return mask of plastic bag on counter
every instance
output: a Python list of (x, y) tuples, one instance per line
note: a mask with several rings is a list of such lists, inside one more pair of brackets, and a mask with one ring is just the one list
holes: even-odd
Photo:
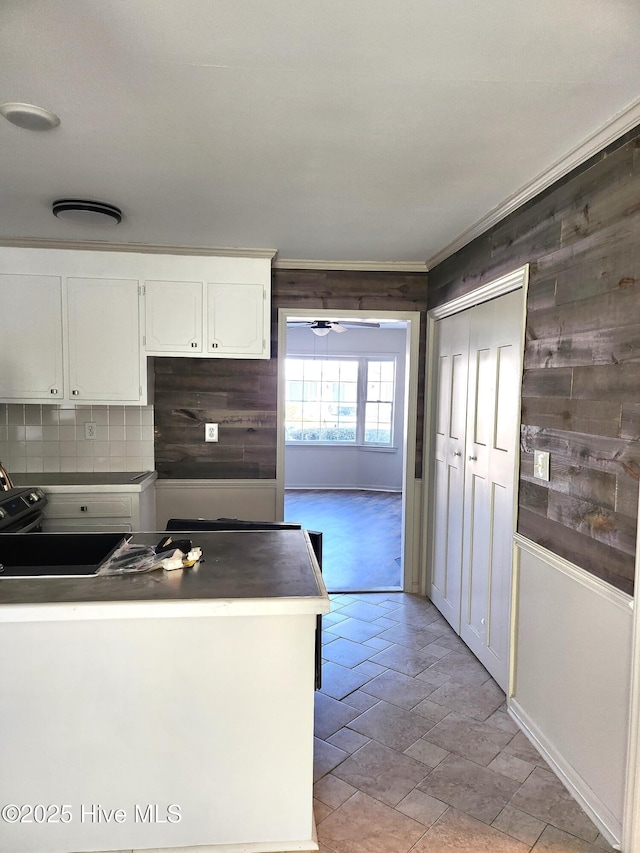
[(166, 537), (156, 546), (136, 545), (125, 539), (101, 565), (98, 570), (97, 575), (112, 575), (147, 572), (159, 569), (171, 570), (193, 566), (203, 556), (200, 548), (193, 548), (190, 540), (180, 540), (173, 543), (171, 537)]

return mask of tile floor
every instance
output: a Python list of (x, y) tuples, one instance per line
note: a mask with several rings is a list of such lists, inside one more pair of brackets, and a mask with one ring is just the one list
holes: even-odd
[(507, 714), (504, 694), (427, 599), (401, 593), (333, 594), (331, 612), (323, 619), (323, 686), (316, 696), (315, 721), (314, 804), (320, 850), (324, 853), (577, 853), (598, 853), (612, 849)]

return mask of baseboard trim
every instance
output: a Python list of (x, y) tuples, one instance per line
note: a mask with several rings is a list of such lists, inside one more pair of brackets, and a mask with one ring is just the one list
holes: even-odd
[(517, 701), (512, 698), (508, 706), (509, 715), (516, 721), (527, 738), (532, 743), (606, 839), (617, 850), (621, 850), (620, 841), (622, 833), (621, 823), (602, 802), (577, 772), (563, 757), (548, 740)]
[(291, 486), (285, 485), (285, 492), (290, 491), (362, 491), (380, 493), (402, 494), (402, 489), (394, 489), (386, 487), (378, 487), (354, 485), (344, 486), (311, 485), (297, 486)]

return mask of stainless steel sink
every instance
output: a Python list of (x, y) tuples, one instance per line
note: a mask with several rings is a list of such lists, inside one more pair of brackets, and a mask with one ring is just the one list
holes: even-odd
[(0, 579), (5, 578), (69, 577), (92, 576), (96, 574), (100, 566), (128, 534), (116, 532), (111, 533), (54, 533), (0, 534)]

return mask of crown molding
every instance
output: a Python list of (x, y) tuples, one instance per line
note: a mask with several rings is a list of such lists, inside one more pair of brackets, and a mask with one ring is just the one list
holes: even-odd
[(293, 270), (291, 269), (304, 270), (383, 271), (392, 272), (427, 272), (428, 268), (424, 261), (347, 261), (304, 259), (290, 259), (282, 258), (273, 262), (273, 269)]
[(278, 251), (273, 249), (226, 247), (200, 247), (126, 243), (116, 243), (96, 241), (74, 241), (51, 239), (9, 237), (0, 239), (0, 247), (57, 249), (95, 251), (128, 252), (133, 253), (232, 257), (273, 259)]
[(499, 222), (507, 216), (577, 167), (640, 124), (640, 97), (566, 155), (487, 214), (448, 245), (433, 256), (427, 262), (427, 269), (432, 269)]

